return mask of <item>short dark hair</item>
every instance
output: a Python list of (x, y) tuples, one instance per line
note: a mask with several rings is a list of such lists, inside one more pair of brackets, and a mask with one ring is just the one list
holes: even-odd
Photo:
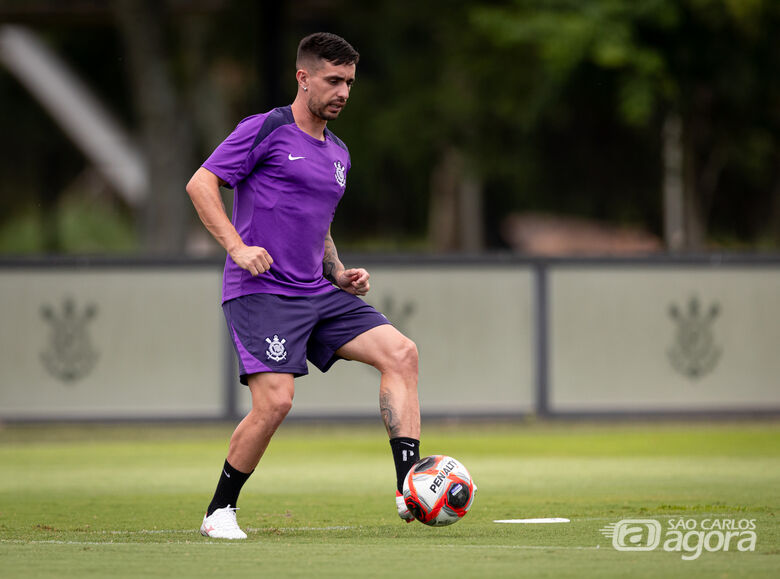
[(297, 54), (296, 65), (299, 69), (304, 62), (313, 58), (326, 60), (335, 65), (352, 64), (357, 64), (359, 59), (359, 53), (345, 40), (339, 36), (331, 33), (323, 32), (319, 32), (307, 36), (300, 41)]

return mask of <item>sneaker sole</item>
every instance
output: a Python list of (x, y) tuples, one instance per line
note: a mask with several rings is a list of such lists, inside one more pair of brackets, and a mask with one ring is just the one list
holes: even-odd
[(243, 540), (247, 538), (246, 536), (242, 537), (217, 537), (209, 535), (206, 531), (202, 530), (200, 530), (200, 534), (205, 537), (210, 538), (224, 540)]

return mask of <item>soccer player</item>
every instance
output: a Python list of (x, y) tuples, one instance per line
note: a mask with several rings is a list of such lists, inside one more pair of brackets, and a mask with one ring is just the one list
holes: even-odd
[[(338, 359), (357, 360), (379, 369), (379, 406), (389, 437), (397, 475), (396, 506), (401, 519), (413, 520), (401, 497), (403, 479), (419, 456), (420, 420), (417, 390), (418, 356), (416, 345), (391, 325), (385, 317), (361, 299), (370, 289), (369, 274), (364, 268), (346, 268), (340, 260), (329, 227), (345, 188), (350, 166), (349, 150), (327, 127), (327, 122), (337, 118), (346, 104), (353, 84), (359, 55), (347, 41), (327, 32), (307, 36), (299, 43), (296, 65), (297, 94), (292, 104), (243, 119), (195, 173), (186, 188), (203, 224), (228, 253), (223, 278), (223, 310), (238, 358), (241, 382), (250, 388), (252, 408), (233, 433), (217, 487), (200, 529), (204, 536), (228, 539), (247, 538), (237, 523), (235, 511), (240, 490), (260, 460), (275, 431), (291, 409), (295, 378), (307, 374), (306, 359), (325, 373)], [(234, 190), (233, 220), (228, 218), (218, 190), (224, 184)]]

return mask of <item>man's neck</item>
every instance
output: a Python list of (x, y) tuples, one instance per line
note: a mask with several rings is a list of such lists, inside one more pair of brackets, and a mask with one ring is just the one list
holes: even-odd
[(292, 104), (291, 108), (296, 125), (305, 133), (320, 141), (324, 141), (324, 132), (327, 122), (311, 113), (311, 112), (301, 99), (297, 98)]

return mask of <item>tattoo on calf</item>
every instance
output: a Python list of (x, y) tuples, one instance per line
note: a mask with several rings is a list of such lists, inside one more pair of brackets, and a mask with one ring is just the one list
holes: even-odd
[(385, 393), (380, 395), (380, 412), (390, 438), (394, 438), (400, 436), (400, 425), (395, 411), (390, 403), (390, 398), (389, 394)]

